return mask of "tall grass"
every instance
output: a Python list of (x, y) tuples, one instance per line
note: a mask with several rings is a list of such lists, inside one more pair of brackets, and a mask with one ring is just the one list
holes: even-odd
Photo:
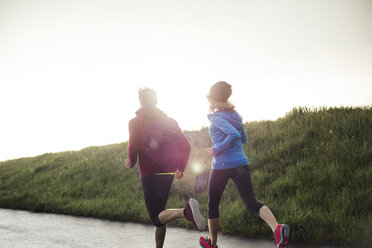
[[(276, 216), (279, 222), (289, 224), (291, 231), (291, 241), (297, 241), (359, 247), (372, 247), (372, 223), (371, 211), (372, 203), (372, 107), (350, 108), (349, 107), (312, 109), (306, 108), (295, 108), (284, 117), (274, 121), (249, 122), (245, 124), (248, 142), (244, 147), (251, 163), (252, 179), (256, 197), (261, 202), (269, 206)], [(127, 143), (96, 147), (90, 147), (80, 151), (70, 152), (50, 153), (35, 157), (0, 162), (0, 207), (86, 216), (145, 223), (150, 223), (144, 203), (138, 169), (125, 169), (123, 165), (126, 154)], [(168, 203), (169, 207), (183, 207), (187, 199), (192, 196), (200, 201), (202, 214), (207, 215), (207, 179), (210, 168), (210, 159), (203, 149), (211, 145), (207, 127), (197, 131), (184, 131), (192, 147), (190, 162), (183, 180), (175, 180)], [(252, 237), (272, 238), (271, 231), (259, 217), (246, 211), (235, 189), (233, 183), (229, 182), (221, 200), (220, 211), (221, 231)], [(193, 172), (192, 167), (194, 163), (202, 164), (203, 170), (199, 173)], [(188, 222), (181, 220), (172, 224), (192, 228)]]

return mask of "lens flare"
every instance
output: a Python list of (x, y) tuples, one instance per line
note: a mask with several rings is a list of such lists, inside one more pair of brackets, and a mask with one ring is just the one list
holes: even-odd
[(195, 173), (197, 173), (201, 172), (201, 168), (200, 164), (194, 164), (192, 168)]

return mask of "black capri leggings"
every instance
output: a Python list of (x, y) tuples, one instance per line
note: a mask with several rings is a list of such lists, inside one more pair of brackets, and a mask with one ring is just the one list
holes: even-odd
[(142, 184), (144, 193), (144, 197), (147, 210), (151, 221), (155, 226), (160, 227), (164, 225), (160, 222), (159, 218), (159, 214), (165, 209), (167, 201), (169, 196), (170, 190), (174, 177), (173, 175), (150, 175), (142, 178)]
[(230, 178), (233, 180), (241, 198), (244, 202), (247, 209), (252, 212), (258, 214), (261, 207), (265, 205), (256, 201), (253, 190), (251, 180), (250, 169), (248, 165), (246, 166), (238, 167), (230, 169), (222, 169), (220, 170), (212, 169), (209, 179), (208, 192), (208, 218), (210, 219), (219, 218), (219, 205), (221, 197), (227, 183)]

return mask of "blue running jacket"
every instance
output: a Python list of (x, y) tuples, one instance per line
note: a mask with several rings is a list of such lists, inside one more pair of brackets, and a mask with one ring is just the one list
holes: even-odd
[(211, 114), (207, 116), (211, 123), (209, 130), (212, 142), (212, 148), (216, 156), (212, 160), (212, 169), (226, 169), (233, 168), (241, 166), (248, 165), (249, 163), (248, 159), (243, 150), (242, 145), (246, 143), (247, 139), (242, 118), (236, 111), (218, 111)]

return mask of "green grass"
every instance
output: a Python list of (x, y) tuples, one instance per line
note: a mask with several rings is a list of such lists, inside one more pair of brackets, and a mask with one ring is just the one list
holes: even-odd
[[(245, 124), (248, 138), (248, 142), (244, 147), (251, 164), (253, 185), (257, 199), (268, 206), (273, 211), (279, 222), (289, 224), (291, 231), (290, 241), (306, 242), (357, 247), (372, 247), (372, 241), (372, 111), (372, 107), (313, 108), (295, 108), (285, 116), (275, 121), (250, 122)], [(40, 156), (0, 162), (0, 207), (45, 212), (58, 213), (144, 223), (150, 223), (144, 203), (138, 169), (127, 169), (122, 165), (126, 156), (127, 143), (96, 147), (90, 147), (79, 151), (44, 154)], [(195, 162), (203, 166), (204, 180), (210, 171), (210, 159), (203, 149), (211, 145), (207, 127), (197, 131), (184, 131), (192, 147), (190, 162), (183, 179), (174, 181), (168, 206), (173, 208), (183, 207), (187, 199), (192, 196), (200, 201), (202, 214), (207, 215), (207, 188), (205, 182), (196, 187), (196, 174), (190, 169)], [(247, 212), (235, 189), (233, 182), (229, 182), (222, 197), (220, 208), (220, 223), (222, 232), (253, 237), (272, 238), (271, 229), (256, 215)], [(182, 220), (173, 223), (173, 225), (192, 228), (189, 222)]]

